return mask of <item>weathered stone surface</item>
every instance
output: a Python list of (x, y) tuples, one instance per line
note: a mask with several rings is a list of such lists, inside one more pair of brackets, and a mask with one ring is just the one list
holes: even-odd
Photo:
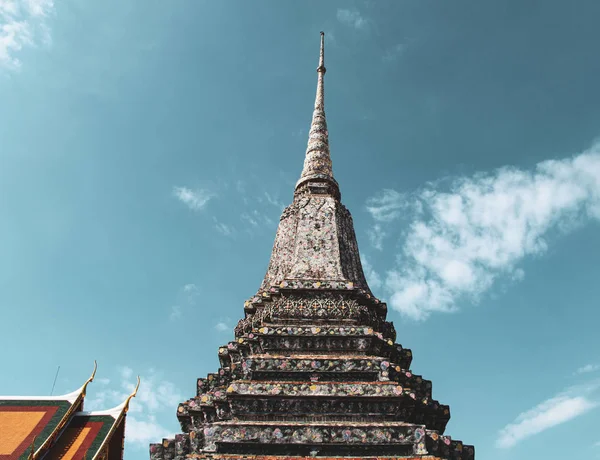
[(368, 290), (359, 255), (352, 219), (347, 209), (335, 198), (329, 195), (314, 195), (309, 193), (302, 195), (296, 195), (293, 202), (283, 213), (276, 236), (269, 266), (260, 291), (268, 291), (272, 286), (283, 287), (292, 287), (294, 282), (307, 281), (315, 284), (321, 282), (335, 283), (345, 289), (351, 284), (354, 288)]
[(285, 209), (280, 221), (268, 269), (258, 293), (244, 304), (245, 316), (235, 328), (235, 341), (221, 347), (218, 352), (220, 367), (218, 371), (198, 380), (196, 395), (178, 406), (177, 413), (184, 434), (151, 446), (151, 460), (190, 458), (207, 459), (255, 459), (290, 460), (310, 457), (360, 459), (474, 460), (474, 449), (443, 434), (451, 415), (448, 407), (432, 399), (432, 383), (411, 371), (412, 352), (396, 343), (396, 330), (386, 319), (387, 305), (373, 297), (364, 276), (350, 212), (341, 204), (338, 184), (333, 177), (324, 107), (324, 67), (322, 46), (318, 75), (317, 93), (304, 168), (295, 190), (293, 203)]

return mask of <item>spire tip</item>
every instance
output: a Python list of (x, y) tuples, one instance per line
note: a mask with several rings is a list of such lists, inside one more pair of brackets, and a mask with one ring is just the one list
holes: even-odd
[(321, 37), (320, 50), (319, 63), (319, 67), (317, 68), (317, 72), (323, 73), (327, 72), (324, 63), (324, 33), (322, 30), (320, 33)]

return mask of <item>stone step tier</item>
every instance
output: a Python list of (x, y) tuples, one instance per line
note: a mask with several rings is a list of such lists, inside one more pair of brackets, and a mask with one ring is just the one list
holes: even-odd
[(274, 326), (291, 325), (300, 327), (304, 325), (314, 323), (326, 325), (368, 326), (380, 331), (385, 337), (395, 340), (395, 329), (391, 322), (386, 321), (387, 306), (368, 294), (331, 289), (310, 289), (302, 291), (288, 290), (284, 292), (270, 293), (264, 293), (245, 303), (245, 318), (239, 321), (235, 329), (235, 337), (244, 337), (265, 325), (270, 324)]
[(413, 400), (407, 394), (392, 398), (371, 396), (339, 398), (332, 397), (314, 397), (302, 396), (295, 398), (276, 396), (261, 397), (233, 396), (227, 402), (232, 417), (241, 420), (257, 420), (272, 421), (276, 420), (313, 421), (359, 421), (367, 418), (373, 421), (404, 421), (426, 425), (430, 429), (434, 429), (443, 432), (449, 420), (450, 416), (448, 407), (440, 405), (437, 401), (432, 400), (430, 404)]
[(311, 398), (302, 399), (268, 398), (246, 398), (234, 397), (224, 401), (214, 401), (198, 404), (194, 402), (180, 406), (183, 410), (177, 415), (184, 432), (194, 428), (198, 428), (205, 424), (234, 419), (246, 421), (272, 421), (291, 420), (301, 422), (326, 421), (346, 422), (363, 420), (367, 416), (370, 420), (382, 422), (391, 421), (406, 421), (410, 423), (423, 424), (429, 429), (433, 429), (443, 433), (449, 419), (449, 411), (447, 406), (440, 405), (434, 401), (430, 406), (401, 397), (394, 399), (353, 397), (343, 401), (332, 398), (327, 399)]
[(213, 388), (179, 405), (177, 414), (184, 432), (192, 426), (197, 428), (203, 424), (232, 418), (244, 420), (277, 420), (286, 417), (301, 420), (329, 419), (334, 420), (356, 420), (365, 414), (372, 419), (398, 421), (403, 420), (413, 423), (425, 424), (428, 428), (443, 433), (450, 418), (449, 407), (414, 389), (402, 387), (395, 382), (285, 382), (245, 381), (234, 381), (226, 387)]
[(251, 354), (303, 352), (310, 353), (329, 353), (333, 354), (350, 353), (357, 355), (375, 355), (385, 357), (402, 365), (403, 368), (409, 368), (412, 358), (412, 352), (370, 327), (365, 327), (310, 325), (301, 326), (283, 325), (278, 326), (266, 325), (238, 339), (219, 349), (219, 357), (222, 367), (228, 367), (228, 362), (238, 362)]
[(197, 382), (197, 395), (203, 394), (220, 387), (227, 386), (235, 380), (278, 381), (341, 381), (360, 382), (393, 381), (418, 393), (418, 397), (424, 397), (431, 398), (432, 390), (432, 382), (414, 374), (408, 369), (389, 361), (385, 358), (376, 356), (351, 356), (339, 355), (335, 356), (314, 354), (310, 355), (291, 355), (287, 356), (264, 354), (266, 355), (252, 355), (240, 362), (225, 362), (230, 366), (220, 369), (218, 373), (208, 374), (207, 378), (200, 378)]
[(244, 311), (249, 314), (254, 313), (265, 307), (286, 297), (292, 298), (299, 293), (303, 296), (310, 300), (317, 298), (321, 295), (334, 296), (341, 298), (345, 297), (367, 307), (384, 315), (387, 313), (387, 304), (379, 300), (368, 291), (363, 289), (359, 289), (352, 283), (336, 280), (288, 280), (284, 281), (278, 286), (272, 286), (244, 302)]
[(168, 460), (183, 459), (192, 452), (196, 454), (187, 458), (242, 459), (280, 459), (303, 458), (313, 456), (324, 460), (329, 457), (350, 456), (356, 460), (368, 458), (408, 460), (409, 459), (474, 460), (474, 448), (419, 425), (404, 423), (316, 423), (308, 425), (290, 422), (283, 422), (278, 424), (251, 422), (225, 422), (208, 426), (202, 430), (179, 435), (172, 439), (165, 439), (162, 444), (151, 444), (151, 460), (163, 459)]

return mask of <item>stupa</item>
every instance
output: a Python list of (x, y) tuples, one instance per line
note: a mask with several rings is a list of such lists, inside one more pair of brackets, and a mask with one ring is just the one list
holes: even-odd
[(295, 187), (293, 202), (283, 211), (266, 275), (256, 295), (244, 303), (245, 316), (235, 328), (235, 340), (219, 349), (220, 370), (197, 381), (197, 395), (177, 406), (177, 414), (183, 433), (150, 446), (150, 460), (197, 459), (297, 459), (309, 457), (359, 459), (474, 459), (474, 448), (443, 434), (450, 417), (449, 407), (432, 399), (432, 383), (411, 371), (412, 352), (395, 342), (396, 333), (392, 322), (386, 321), (387, 306), (372, 294), (364, 276), (351, 215), (341, 202), (340, 188), (333, 175), (324, 105), (324, 37), (322, 32), (316, 98), (303, 170)]

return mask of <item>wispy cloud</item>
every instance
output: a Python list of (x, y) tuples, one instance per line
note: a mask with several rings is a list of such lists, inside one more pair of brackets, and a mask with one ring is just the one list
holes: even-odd
[[(244, 211), (239, 214), (240, 223), (224, 223), (213, 217), (215, 229), (224, 236), (231, 237), (243, 233), (254, 235), (268, 228), (270, 229), (274, 227), (277, 222), (270, 216), (274, 216), (272, 207), (276, 207), (278, 212), (282, 211), (284, 207), (283, 203), (279, 199), (265, 191), (262, 195), (249, 196), (245, 192), (243, 195), (243, 201), (245, 206)], [(238, 182), (235, 188), (244, 192), (246, 188), (244, 182)], [(250, 209), (251, 205), (254, 209)]]
[(25, 47), (35, 46), (40, 42), (48, 44), (50, 40), (49, 29), (47, 23), (47, 19), (54, 10), (54, 0), (0, 0), (0, 67), (11, 70), (20, 69), (21, 63), (17, 56), (18, 52)]
[(482, 173), (449, 181), (449, 191), (439, 191), (441, 184), (429, 185), (409, 197), (388, 189), (366, 203), (376, 223), (388, 224), (402, 216), (409, 219), (405, 241), (399, 260), (399, 268), (386, 274), (385, 285), (390, 294), (390, 305), (401, 313), (416, 319), (423, 319), (435, 311), (450, 312), (456, 310), (457, 300), (463, 296), (477, 302), (478, 297), (490, 288), (500, 275), (519, 280), (525, 273), (516, 265), (526, 257), (542, 254), (547, 250), (549, 238), (554, 234), (568, 232), (590, 219), (600, 219), (600, 143), (585, 152), (572, 158), (540, 162), (532, 172), (508, 167), (489, 173)]
[(147, 449), (148, 444), (152, 443), (161, 442), (163, 438), (172, 438), (175, 433), (170, 432), (156, 421), (156, 415), (149, 414), (144, 418), (140, 418), (134, 415), (129, 415), (127, 419), (126, 430), (126, 441), (133, 444), (133, 446), (141, 450)]
[(382, 228), (381, 224), (374, 224), (371, 228), (367, 230), (367, 234), (370, 242), (372, 246), (376, 249), (381, 250), (383, 249), (383, 241), (387, 233)]
[[(299, 129), (297, 130), (292, 132), (292, 136), (295, 137), (303, 137), (305, 132), (306, 132), (306, 129)], [(329, 40), (329, 37), (328, 38)]]
[(233, 328), (230, 324), (232, 319), (228, 318), (221, 318), (215, 325), (215, 329), (220, 332), (230, 331), (234, 329)]
[(411, 207), (407, 201), (407, 196), (391, 189), (384, 189), (377, 195), (367, 200), (366, 208), (375, 220), (379, 222), (390, 222), (400, 217), (403, 210), (407, 210)]
[[(126, 425), (126, 443), (137, 449), (147, 449), (148, 442), (161, 442), (163, 437), (169, 437), (172, 433), (166, 428), (157, 422), (157, 415), (170, 415), (174, 409), (183, 399), (181, 393), (177, 387), (154, 370), (151, 370), (141, 377), (141, 384), (137, 396), (131, 403)], [(92, 397), (86, 398), (86, 410), (104, 410), (122, 403), (135, 387), (135, 378), (130, 368), (124, 367), (119, 370), (119, 381), (116, 386), (97, 392), (90, 391)]]
[(241, 198), (245, 205), (246, 203), (247, 205), (248, 201), (246, 189), (246, 183), (242, 180), (238, 180), (235, 185), (238, 196), (241, 197)]
[(178, 198), (182, 202), (187, 205), (190, 209), (195, 210), (200, 210), (204, 208), (207, 204), (214, 196), (212, 192), (205, 190), (199, 189), (195, 190), (185, 187), (174, 187), (173, 192), (174, 196)]
[(265, 213), (258, 210), (259, 209), (255, 209), (249, 212), (242, 213), (240, 217), (241, 220), (255, 229), (264, 225), (270, 226), (270, 227), (274, 225), (274, 221)]
[(181, 306), (175, 305), (170, 307), (170, 311), (169, 318), (172, 322), (173, 321), (180, 319), (182, 316)]
[(256, 219), (256, 214), (258, 214), (258, 211), (254, 210), (253, 215), (253, 216), (247, 213), (242, 213), (240, 217), (242, 220), (254, 227), (258, 227), (259, 225), (258, 221)]
[(383, 62), (391, 62), (395, 61), (402, 56), (406, 49), (406, 45), (402, 43), (398, 43), (387, 50), (384, 54), (382, 58)]
[(341, 8), (337, 10), (337, 19), (341, 23), (359, 30), (364, 29), (368, 26), (368, 21), (361, 14), (357, 9), (347, 9)]
[(371, 289), (375, 290), (379, 289), (382, 285), (382, 281), (380, 276), (374, 269), (367, 258), (361, 254), (361, 261), (363, 268), (364, 273), (368, 284)]
[(277, 208), (280, 212), (284, 210), (285, 205), (283, 203), (278, 197), (274, 196), (273, 196), (267, 192), (264, 193), (266, 199), (268, 203)]
[(575, 371), (575, 374), (582, 374), (591, 373), (600, 370), (600, 365), (598, 364), (588, 364), (579, 368)]
[(598, 406), (597, 401), (591, 399), (589, 395), (599, 387), (598, 381), (584, 385), (572, 387), (561, 393), (539, 404), (533, 408), (521, 414), (511, 423), (507, 425), (500, 431), (495, 445), (500, 448), (510, 448), (525, 439), (573, 419)]
[(215, 229), (220, 233), (224, 235), (229, 237), (234, 235), (235, 231), (234, 231), (233, 227), (230, 226), (224, 223), (220, 222), (215, 218), (214, 220), (215, 222)]
[[(133, 370), (130, 368), (126, 366), (124, 366), (120, 368), (121, 379), (122, 377), (123, 381), (127, 381), (131, 379), (133, 376)], [(127, 383), (129, 382), (124, 382)]]
[(336, 36), (333, 31), (329, 30), (328, 29), (326, 36), (326, 38), (328, 46), (332, 46), (333, 44), (334, 48), (337, 44)]
[(188, 283), (183, 286), (181, 290), (187, 304), (194, 304), (200, 294), (199, 288), (196, 284), (192, 283)]
[(246, 231), (252, 234), (254, 230), (267, 227), (272, 227), (276, 224), (272, 217), (273, 215), (273, 211), (264, 205), (269, 205), (277, 208), (277, 212), (281, 212), (284, 208), (283, 203), (278, 198), (265, 191), (263, 195), (257, 196), (251, 200), (260, 206), (252, 210), (245, 212), (240, 215), (240, 219), (244, 222)]
[(179, 290), (176, 297), (176, 304), (172, 305), (169, 310), (169, 319), (172, 321), (176, 321), (183, 317), (184, 309), (190, 306), (194, 305), (200, 293), (199, 289), (197, 285), (193, 283), (189, 283), (182, 286)]

